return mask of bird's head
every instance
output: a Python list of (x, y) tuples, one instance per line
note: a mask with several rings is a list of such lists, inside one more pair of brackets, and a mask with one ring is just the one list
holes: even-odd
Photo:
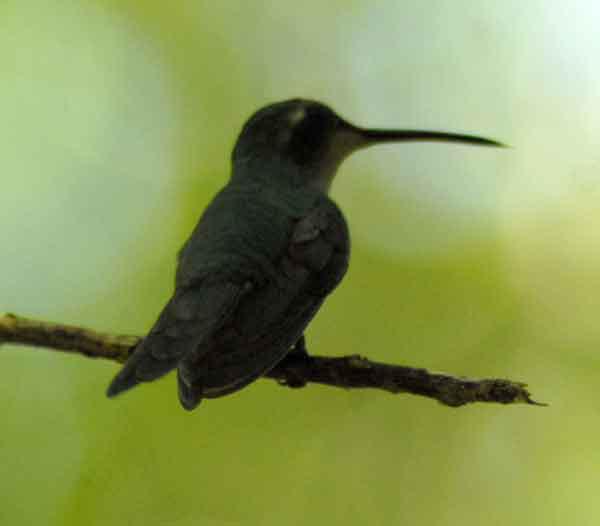
[(451, 142), (490, 146), (503, 146), (498, 142), (480, 137), (460, 134), (413, 130), (387, 130), (362, 128), (345, 121), (326, 105), (315, 101), (297, 98), (269, 105), (259, 110), (245, 123), (234, 148), (232, 158), (235, 166), (253, 161), (268, 164), (271, 168), (280, 165), (282, 169), (268, 176), (286, 177), (289, 172), (300, 183), (327, 191), (341, 162), (353, 152), (372, 145), (389, 142), (426, 141)]

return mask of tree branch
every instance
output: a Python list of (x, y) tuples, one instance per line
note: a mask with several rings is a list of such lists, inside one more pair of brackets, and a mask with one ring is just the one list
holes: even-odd
[[(344, 388), (373, 388), (395, 393), (408, 393), (432, 398), (448, 406), (455, 407), (475, 402), (492, 402), (505, 404), (524, 403), (534, 405), (545, 405), (532, 400), (525, 384), (504, 379), (471, 379), (430, 372), (424, 369), (373, 362), (358, 355), (339, 357), (308, 356), (292, 353), (264, 376), (275, 380), (282, 385), (296, 388), (305, 386), (308, 382)], [(32, 320), (11, 314), (0, 316), (0, 344), (8, 343), (38, 347), (84, 355), (91, 358), (103, 358), (122, 363), (126, 361), (141, 338), (134, 336), (105, 334), (78, 327)]]

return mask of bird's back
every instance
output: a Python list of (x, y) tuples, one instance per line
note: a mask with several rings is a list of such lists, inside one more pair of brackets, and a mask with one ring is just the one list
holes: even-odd
[(219, 192), (205, 210), (196, 227), (180, 252), (176, 278), (176, 287), (185, 287), (208, 276), (225, 275), (229, 277), (252, 278), (260, 281), (273, 276), (274, 266), (284, 253), (294, 222), (307, 213), (315, 204), (319, 197), (315, 192), (278, 192), (270, 186), (255, 184), (233, 184), (229, 183)]

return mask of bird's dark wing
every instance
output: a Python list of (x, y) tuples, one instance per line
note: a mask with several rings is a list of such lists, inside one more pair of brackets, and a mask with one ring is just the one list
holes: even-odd
[(240, 299), (248, 289), (247, 284), (221, 280), (217, 278), (197, 283), (192, 287), (178, 289), (163, 310), (151, 331), (139, 344), (132, 355), (110, 385), (107, 392), (108, 396), (114, 396), (133, 387), (139, 383), (155, 380), (176, 367), (179, 361), (186, 353), (195, 348), (211, 334), (227, 321), (238, 304)]
[(347, 270), (349, 253), (349, 238), (346, 223), (340, 211), (332, 201), (324, 196), (315, 207), (297, 221), (291, 231), (285, 253), (277, 263), (277, 279), (258, 288), (241, 298), (233, 315), (212, 338), (184, 356), (178, 366), (179, 392), (182, 405), (188, 409), (195, 407), (203, 397), (214, 398), (239, 390), (275, 366), (298, 340), (326, 297), (341, 280)]
[[(179, 254), (175, 293), (163, 310), (150, 332), (142, 341), (109, 387), (108, 396), (114, 396), (142, 382), (157, 379), (176, 367), (182, 357), (198, 348), (204, 348), (207, 341), (230, 319), (240, 300), (267, 271), (272, 259), (277, 259), (283, 250), (287, 227), (279, 223), (288, 220), (286, 215), (263, 205), (256, 189), (228, 185), (218, 193), (204, 212), (198, 224)], [(261, 242), (262, 252), (251, 244)]]

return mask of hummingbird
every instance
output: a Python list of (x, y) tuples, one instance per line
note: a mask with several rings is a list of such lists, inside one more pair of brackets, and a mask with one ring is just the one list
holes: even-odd
[(269, 105), (255, 112), (244, 125), (233, 149), (230, 178), (204, 211), (197, 225), (179, 253), (174, 292), (148, 334), (140, 342), (108, 388), (107, 395), (112, 397), (141, 383), (153, 381), (177, 368), (179, 402), (187, 410), (192, 410), (204, 399), (218, 398), (238, 391), (263, 375), (290, 353), (307, 354), (304, 331), (327, 297), (343, 279), (349, 265), (350, 243), (348, 227), (342, 212), (328, 194), (341, 162), (354, 152), (377, 144), (416, 141), (450, 142), (484, 146), (504, 146), (499, 142), (478, 136), (433, 131), (373, 129), (359, 127), (343, 119), (327, 106), (317, 101), (296, 98)]

